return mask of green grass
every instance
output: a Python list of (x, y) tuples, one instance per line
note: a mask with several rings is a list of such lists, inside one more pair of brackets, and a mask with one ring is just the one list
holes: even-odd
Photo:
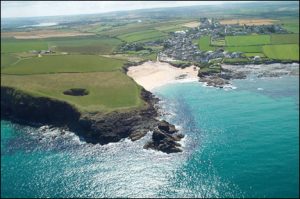
[(48, 73), (85, 72), (108, 71), (119, 70), (122, 66), (124, 62), (116, 59), (106, 58), (94, 55), (48, 55), (48, 56), (28, 58), (29, 59), (24, 59), (13, 65), (9, 67), (6, 67), (1, 70), (1, 73), (8, 74), (39, 74)]
[(262, 46), (258, 46), (259, 45), (255, 46), (231, 46), (225, 47), (225, 50), (231, 52), (245, 52), (249, 53), (247, 52), (251, 53), (262, 52)]
[(284, 25), (284, 28), (288, 31), (292, 32), (293, 33), (299, 33), (299, 24), (288, 24)]
[(299, 45), (297, 44), (286, 44), (284, 45), (267, 45), (263, 46), (263, 51), (266, 56), (273, 59), (288, 60), (292, 60), (299, 61)]
[(142, 58), (143, 60), (147, 60), (156, 61), (157, 59), (157, 53), (153, 52), (155, 53), (152, 53), (148, 55), (143, 56)]
[(245, 53), (243, 54), (247, 57), (252, 57), (257, 56), (264, 57), (266, 56), (262, 53)]
[(215, 49), (215, 47), (211, 46), (210, 45), (210, 36), (203, 36), (205, 37), (201, 37), (199, 40), (199, 41), (198, 45), (200, 50), (205, 51), (214, 51)]
[(282, 26), (288, 31), (294, 33), (299, 33), (299, 19), (295, 18), (288, 18), (290, 19), (286, 19), (280, 20), (280, 23), (284, 25)]
[(158, 22), (154, 20), (152, 21), (144, 21), (141, 23), (132, 23), (125, 25), (117, 27), (113, 27), (113, 29), (105, 31), (98, 33), (100, 35), (106, 35), (112, 37), (114, 37), (126, 34), (138, 32), (143, 31), (153, 30), (156, 29), (156, 30), (160, 29), (164, 29), (164, 27), (168, 27), (167, 29), (171, 26), (185, 23), (190, 20), (186, 20), (166, 21)]
[(211, 45), (216, 46), (225, 46), (225, 40), (223, 39), (219, 39), (217, 40), (213, 40), (211, 41)]
[(35, 40), (26, 40), (8, 39), (1, 39), (1, 53), (8, 53), (23, 52), (27, 52), (31, 50), (44, 50), (48, 49), (48, 45), (46, 41), (37, 39)]
[(167, 35), (159, 31), (155, 30), (146, 30), (148, 31), (143, 31), (131, 33), (118, 36), (118, 38), (124, 41), (129, 42), (145, 41), (158, 39), (162, 38), (166, 36)]
[(114, 38), (102, 37), (88, 36), (75, 37), (55, 38), (29, 40), (13, 39), (1, 39), (1, 53), (11, 53), (28, 52), (32, 50), (45, 50), (49, 47), (55, 46), (55, 50), (57, 51), (73, 53), (90, 54), (110, 54), (123, 42), (118, 39)]
[(2, 54), (1, 52), (1, 68), (4, 67), (10, 66), (12, 64), (18, 61), (19, 59), (16, 55), (10, 54)]
[(176, 31), (189, 29), (190, 28), (186, 27), (181, 26), (184, 24), (175, 24), (173, 25), (161, 26), (154, 28), (157, 30), (168, 33), (170, 32), (174, 32)]
[(271, 44), (298, 44), (299, 42), (299, 34), (275, 34), (271, 35)]
[[(115, 71), (111, 72), (78, 73), (76, 73), (45, 74), (41, 75), (1, 75), (1, 86), (8, 86), (16, 88), (35, 96), (43, 96), (60, 100), (62, 100), (74, 105), (81, 111), (96, 112), (96, 111), (105, 112), (109, 112), (115, 110), (121, 110), (142, 107), (144, 104), (140, 97), (141, 88), (130, 78), (120, 71)], [(85, 96), (71, 96), (62, 94), (64, 91), (71, 88), (83, 88), (88, 90), (89, 94)]]
[(59, 39), (53, 40), (48, 43), (52, 46), (56, 46), (55, 50), (57, 50), (63, 52), (77, 53), (86, 54), (110, 54), (123, 42), (118, 39), (112, 38), (103, 37), (105, 38), (97, 37), (68, 37), (70, 38)]
[(225, 37), (226, 45), (229, 46), (242, 46), (259, 45), (270, 44), (270, 36), (268, 35), (250, 35), (246, 36), (227, 36)]

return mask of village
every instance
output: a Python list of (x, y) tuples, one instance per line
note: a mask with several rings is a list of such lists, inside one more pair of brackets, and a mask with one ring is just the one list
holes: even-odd
[(273, 33), (282, 34), (288, 32), (278, 24), (266, 25), (251, 25), (251, 26), (235, 24), (229, 25), (222, 25), (217, 19), (200, 18), (200, 22), (198, 27), (193, 28), (186, 30), (178, 31), (171, 33), (171, 37), (165, 40), (163, 44), (164, 48), (163, 51), (158, 54), (158, 60), (163, 61), (172, 61), (179, 60), (200, 63), (206, 63), (213, 59), (222, 58), (240, 58), (244, 52), (226, 52), (222, 46), (218, 46), (215, 51), (201, 51), (198, 47), (198, 43), (194, 44), (193, 40), (198, 40), (200, 37), (209, 35), (211, 38), (211, 40), (224, 40), (226, 36), (247, 35), (255, 33), (256, 34), (269, 34)]

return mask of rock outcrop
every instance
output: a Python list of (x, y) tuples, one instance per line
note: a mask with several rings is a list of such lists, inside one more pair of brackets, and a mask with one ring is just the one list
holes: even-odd
[(228, 70), (221, 67), (221, 71), (220, 72), (212, 71), (214, 70), (210, 71), (201, 72), (201, 67), (198, 73), (199, 81), (202, 82), (206, 82), (207, 85), (210, 86), (222, 88), (225, 87), (223, 86), (230, 83), (229, 80), (236, 79), (244, 79), (246, 78), (246, 74), (242, 72)]
[(168, 153), (182, 152), (182, 149), (180, 149), (181, 145), (176, 141), (180, 141), (184, 136), (183, 134), (175, 133), (179, 130), (176, 130), (175, 126), (163, 120), (164, 121), (159, 122), (158, 127), (153, 132), (152, 136), (152, 140), (145, 144), (144, 147), (146, 149), (151, 149), (158, 150), (163, 152)]

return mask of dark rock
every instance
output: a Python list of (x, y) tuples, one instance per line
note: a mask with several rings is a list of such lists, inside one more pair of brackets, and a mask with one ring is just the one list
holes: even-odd
[(173, 136), (173, 137), (175, 141), (180, 141), (183, 137), (184, 139), (184, 135), (182, 134), (177, 134)]
[(183, 136), (184, 135), (180, 134), (174, 136), (166, 133), (158, 129), (157, 129), (153, 131), (152, 137), (152, 141), (149, 142), (145, 144), (144, 148), (147, 149), (152, 149), (161, 151), (167, 153), (181, 152), (183, 151), (179, 148), (181, 145), (175, 141), (180, 141), (180, 140)]
[(172, 134), (176, 132), (177, 132), (177, 131), (174, 125), (170, 124), (164, 120), (163, 120), (159, 122), (158, 127), (160, 130), (165, 132), (166, 133)]
[(147, 133), (148, 132), (136, 131), (138, 132), (134, 132), (129, 135), (129, 138), (133, 141), (139, 140), (140, 138), (144, 137)]

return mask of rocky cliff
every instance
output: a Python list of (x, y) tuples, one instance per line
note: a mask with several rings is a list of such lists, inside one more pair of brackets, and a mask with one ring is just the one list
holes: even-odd
[[(155, 106), (158, 100), (149, 92), (143, 89), (141, 95), (142, 99), (148, 104), (145, 108), (128, 111), (104, 113), (98, 113), (94, 114), (88, 113), (81, 113), (73, 106), (65, 102), (45, 97), (34, 96), (10, 87), (5, 87), (1, 86), (1, 118), (29, 124), (40, 125), (52, 125), (68, 129), (76, 133), (85, 139), (89, 143), (95, 143), (106, 144), (112, 142), (117, 142), (124, 138), (128, 137), (133, 141), (137, 140), (144, 136), (149, 131), (154, 131), (152, 139), (144, 148), (150, 148), (168, 153), (177, 152), (181, 152), (180, 145), (175, 141), (179, 141), (184, 135), (176, 135), (177, 131), (174, 126), (164, 121), (157, 120), (158, 113)], [(158, 133), (163, 136), (157, 136)]]

